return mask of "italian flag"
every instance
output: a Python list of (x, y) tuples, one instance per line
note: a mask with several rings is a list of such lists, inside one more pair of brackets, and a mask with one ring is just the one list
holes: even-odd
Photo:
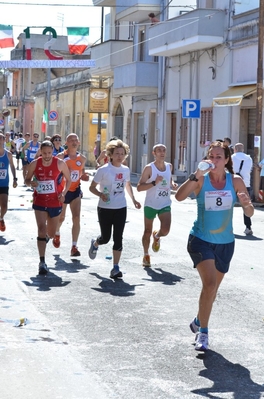
[(44, 111), (42, 121), (41, 131), (42, 133), (46, 133), (46, 129), (48, 118), (48, 113), (46, 109), (44, 109)]
[(85, 27), (71, 27), (67, 28), (69, 50), (71, 54), (82, 54), (88, 46), (89, 28)]
[(13, 32), (13, 27), (10, 25), (4, 25), (0, 24), (0, 48), (3, 48), (14, 47)]

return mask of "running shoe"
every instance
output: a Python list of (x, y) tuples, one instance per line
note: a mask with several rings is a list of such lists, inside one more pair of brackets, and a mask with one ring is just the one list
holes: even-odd
[(0, 223), (0, 231), (4, 232), (6, 229), (5, 223), (4, 220), (1, 220)]
[(158, 231), (153, 231), (153, 240), (152, 249), (154, 252), (158, 252), (160, 248), (160, 238), (156, 238), (155, 236), (157, 232)]
[(189, 326), (191, 330), (194, 334), (197, 334), (199, 331), (199, 327), (195, 322), (195, 317), (192, 322), (191, 322)]
[(119, 269), (119, 267), (115, 267), (111, 270), (110, 274), (110, 278), (116, 279), (117, 278), (122, 278), (122, 273)]
[(40, 262), (39, 265), (39, 275), (46, 275), (48, 272), (48, 268), (45, 262)]
[(98, 246), (97, 249), (94, 245), (94, 243), (97, 241), (93, 239), (91, 241), (91, 245), (89, 249), (88, 254), (90, 258), (91, 260), (92, 258), (92, 260), (96, 258), (97, 253), (98, 249)]
[(60, 235), (55, 234), (55, 235), (52, 242), (54, 247), (57, 248), (61, 247), (60, 246)]
[(143, 262), (142, 263), (143, 267), (151, 267), (150, 258), (150, 256), (149, 255), (145, 255), (143, 258)]
[(251, 228), (246, 228), (244, 232), (246, 235), (253, 235), (253, 230), (252, 232)]
[(208, 334), (206, 333), (198, 332), (196, 341), (195, 348), (196, 351), (200, 351), (204, 352), (208, 350), (209, 343), (208, 342)]
[(71, 255), (72, 257), (76, 257), (81, 255), (78, 249), (74, 244), (71, 249)]

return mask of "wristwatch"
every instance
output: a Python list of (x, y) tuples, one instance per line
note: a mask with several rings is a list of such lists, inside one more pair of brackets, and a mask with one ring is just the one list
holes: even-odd
[(198, 180), (195, 175), (194, 173), (191, 173), (188, 178), (191, 182), (192, 181), (198, 182)]
[(157, 182), (153, 181), (150, 183), (154, 186), (156, 186), (156, 183)]

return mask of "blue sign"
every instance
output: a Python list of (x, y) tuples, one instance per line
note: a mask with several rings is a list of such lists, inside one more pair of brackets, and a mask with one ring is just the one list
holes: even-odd
[(201, 100), (193, 99), (183, 99), (182, 102), (182, 118), (200, 118), (201, 108)]
[(4, 125), (4, 120), (2, 119), (0, 119), (0, 126)]
[(57, 111), (50, 111), (49, 114), (49, 120), (54, 121), (58, 119), (58, 115)]

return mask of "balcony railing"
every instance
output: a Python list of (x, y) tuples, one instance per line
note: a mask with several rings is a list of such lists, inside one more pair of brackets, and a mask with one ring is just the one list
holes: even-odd
[(217, 45), (222, 44), (224, 40), (226, 15), (224, 10), (208, 9), (198, 9), (182, 15), (178, 17), (149, 27), (149, 55), (154, 56), (175, 56), (181, 54), (213, 47)]
[(92, 47), (91, 50), (91, 58), (95, 60), (96, 67), (92, 70), (93, 75), (103, 75), (107, 74), (112, 77), (114, 72), (113, 73), (115, 67), (125, 64), (130, 60), (132, 60), (133, 46), (133, 42), (128, 40), (124, 41), (120, 40), (110, 40)]
[(154, 62), (135, 62), (114, 68), (114, 83), (113, 92), (114, 96), (127, 95), (148, 95), (157, 94), (158, 88), (158, 63)]

